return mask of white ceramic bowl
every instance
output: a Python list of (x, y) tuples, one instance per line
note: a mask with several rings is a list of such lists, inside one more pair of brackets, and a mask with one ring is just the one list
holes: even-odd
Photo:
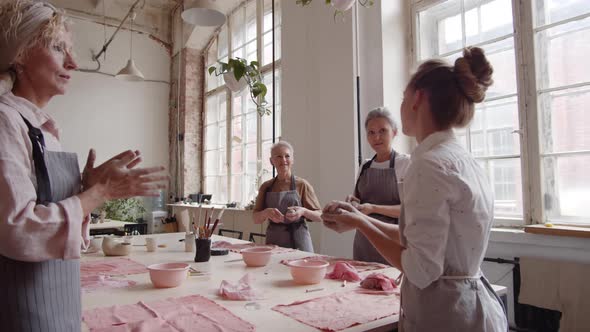
[(299, 284), (316, 284), (321, 282), (325, 277), (329, 263), (323, 260), (316, 260), (301, 259), (295, 260), (286, 264), (290, 267), (290, 271), (294, 281)]
[(154, 264), (147, 267), (149, 271), (150, 278), (153, 284), (157, 288), (167, 288), (176, 287), (180, 285), (183, 281), (187, 279), (189, 269), (190, 265), (185, 263), (161, 263), (159, 264)]
[(241, 250), (242, 257), (247, 266), (254, 267), (259, 267), (267, 265), (270, 261), (272, 249), (271, 247), (258, 246), (256, 247), (246, 248)]

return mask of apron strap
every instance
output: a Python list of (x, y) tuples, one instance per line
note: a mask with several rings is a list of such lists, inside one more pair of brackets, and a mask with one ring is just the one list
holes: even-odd
[(37, 183), (37, 203), (40, 204), (47, 205), (52, 201), (51, 186), (49, 178), (49, 174), (45, 162), (44, 158), (45, 144), (44, 137), (41, 130), (33, 126), (26, 118), (21, 115), (21, 116), (28, 128), (28, 135), (31, 141), (33, 150), (33, 159), (35, 166), (35, 172)]
[[(377, 155), (375, 154), (371, 159), (362, 166), (361, 171), (356, 181), (354, 193), (355, 197), (359, 198), (359, 192), (358, 188), (360, 177), (364, 174), (367, 169), (369, 169), (373, 161), (376, 159)], [(392, 149), (392, 151), (390, 159), (390, 165), (389, 167), (394, 169), (394, 173), (395, 171), (395, 160), (396, 154), (395, 150)]]

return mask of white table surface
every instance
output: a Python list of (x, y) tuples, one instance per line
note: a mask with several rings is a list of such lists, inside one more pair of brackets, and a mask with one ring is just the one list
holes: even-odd
[[(268, 266), (256, 268), (246, 267), (243, 261), (225, 262), (241, 258), (240, 254), (230, 252), (227, 256), (212, 256), (209, 262), (201, 263), (194, 263), (194, 252), (184, 252), (184, 242), (178, 242), (184, 238), (184, 233), (168, 233), (165, 234), (134, 236), (132, 242), (134, 246), (130, 255), (125, 257), (146, 265), (168, 262), (181, 262), (188, 263), (197, 270), (211, 272), (205, 276), (191, 276), (180, 286), (175, 288), (159, 289), (154, 288), (149, 279), (149, 274), (127, 275), (127, 279), (137, 281), (136, 285), (128, 288), (106, 289), (82, 294), (82, 310), (115, 305), (134, 304), (140, 301), (153, 301), (173, 297), (179, 297), (197, 294), (215, 301), (229, 310), (234, 314), (256, 326), (256, 331), (276, 331), (280, 328), (281, 332), (296, 331), (318, 331), (318, 330), (270, 309), (279, 304), (289, 304), (295, 301), (309, 299), (356, 288), (358, 284), (350, 283), (343, 289), (341, 281), (325, 279), (316, 285), (298, 285), (293, 282), (288, 268), (279, 262), (284, 259), (301, 258), (312, 254), (299, 251), (273, 255)], [(245, 304), (253, 301), (228, 301), (216, 295), (222, 280), (236, 282), (246, 273), (251, 273), (254, 277), (254, 287), (265, 294), (265, 299), (256, 301), (260, 306), (260, 310), (247, 310)], [(346, 331), (391, 330), (396, 325), (399, 317), (395, 315), (344, 330)], [(156, 252), (147, 252), (145, 245), (145, 237), (156, 237), (159, 244), (166, 244), (167, 248), (157, 248)], [(83, 255), (82, 261), (105, 260), (101, 250), (97, 253)], [(377, 270), (395, 279), (399, 274), (399, 270), (392, 268)], [(213, 241), (222, 240), (233, 242), (245, 242), (238, 240), (213, 235)], [(321, 288), (325, 290), (306, 294), (306, 289), (314, 289)], [(496, 291), (505, 292), (505, 288), (497, 286)], [(371, 270), (360, 274), (370, 274)], [(83, 323), (83, 329), (87, 332), (87, 328)]]
[(123, 229), (125, 224), (127, 224), (130, 222), (121, 222), (123, 221), (105, 219), (105, 222), (101, 223), (100, 222), (94, 223), (90, 223), (89, 226), (89, 230), (111, 229)]

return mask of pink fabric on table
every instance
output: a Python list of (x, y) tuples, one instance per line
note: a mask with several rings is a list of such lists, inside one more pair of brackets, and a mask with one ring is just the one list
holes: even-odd
[(357, 325), (366, 323), (390, 316), (399, 314), (400, 307), (399, 294), (379, 295), (374, 295), (353, 291), (349, 291), (304, 301), (300, 301), (285, 305), (278, 305), (272, 308), (272, 310), (279, 312), (300, 322), (325, 331), (339, 331)]
[(86, 292), (90, 292), (98, 290), (105, 288), (122, 288), (132, 286), (136, 284), (136, 281), (116, 279), (110, 276), (98, 275), (94, 276), (89, 276), (81, 277), (81, 286), (82, 290)]
[(119, 332), (126, 331), (141, 332), (172, 331), (176, 332), (189, 331), (217, 331), (248, 332), (256, 330), (253, 325), (236, 316), (226, 309), (213, 301), (198, 295), (194, 295), (178, 298), (170, 298), (163, 300), (146, 303), (142, 302), (135, 304), (93, 309), (85, 311), (83, 315), (83, 320), (92, 332), (112, 331)]
[(332, 272), (326, 274), (326, 278), (331, 279), (344, 280), (352, 282), (357, 282), (361, 280), (361, 278), (356, 269), (347, 262), (337, 262), (334, 267)]
[(80, 258), (82, 247), (86, 247), (89, 242), (88, 216), (84, 216), (79, 198), (76, 195), (48, 205), (37, 204), (36, 179), (32, 158), (32, 144), (28, 134), (28, 129), (22, 117), (26, 118), (31, 124), (42, 131), (47, 151), (63, 151), (59, 139), (59, 129), (51, 116), (27, 100), (9, 92), (0, 96), (0, 158), (0, 255), (19, 261), (38, 262), (53, 259), (75, 259)]
[(143, 265), (127, 258), (109, 258), (109, 259), (81, 262), (81, 276), (82, 278), (90, 276), (101, 275), (113, 276), (116, 275), (126, 275), (146, 273), (148, 272), (147, 268)]
[(262, 298), (261, 294), (252, 287), (253, 278), (248, 272), (235, 284), (225, 280), (222, 281), (218, 293), (218, 295), (225, 299), (230, 300), (254, 300)]
[(360, 286), (365, 289), (374, 290), (378, 290), (390, 292), (397, 288), (395, 281), (391, 278), (381, 273), (372, 273), (365, 278), (365, 279), (361, 281)]
[(231, 243), (227, 241), (216, 241), (212, 243), (212, 249), (226, 249), (239, 254), (242, 249), (260, 246), (265, 247), (271, 247), (273, 248), (271, 252), (273, 254), (278, 254), (296, 251), (296, 249), (289, 248), (285, 248), (274, 245), (261, 245), (254, 243), (249, 242), (247, 243)]
[[(311, 256), (300, 259), (315, 260), (324, 260), (330, 263), (330, 265), (328, 268), (328, 273), (331, 273), (338, 262), (344, 262), (355, 268), (359, 273), (362, 272), (381, 269), (389, 268), (390, 266), (374, 262), (370, 262), (358, 261), (350, 259), (319, 255), (314, 255), (316, 256)], [(299, 259), (291, 259), (287, 260), (282, 260), (281, 263), (286, 265), (288, 262)]]

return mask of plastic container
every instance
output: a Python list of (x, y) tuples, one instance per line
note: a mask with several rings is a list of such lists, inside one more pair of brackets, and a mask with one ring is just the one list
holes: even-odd
[(241, 250), (242, 257), (247, 266), (254, 267), (259, 267), (267, 265), (270, 261), (272, 249), (271, 247), (253, 247), (251, 248), (246, 248)]
[(187, 279), (189, 267), (189, 264), (183, 263), (162, 263), (160, 264), (154, 264), (147, 267), (149, 271), (150, 278), (153, 284), (157, 288), (167, 288), (176, 287), (182, 284), (185, 279)]
[(290, 271), (294, 281), (299, 284), (316, 284), (321, 282), (325, 277), (329, 263), (323, 260), (313, 260), (302, 259), (293, 261), (286, 263), (290, 267)]

